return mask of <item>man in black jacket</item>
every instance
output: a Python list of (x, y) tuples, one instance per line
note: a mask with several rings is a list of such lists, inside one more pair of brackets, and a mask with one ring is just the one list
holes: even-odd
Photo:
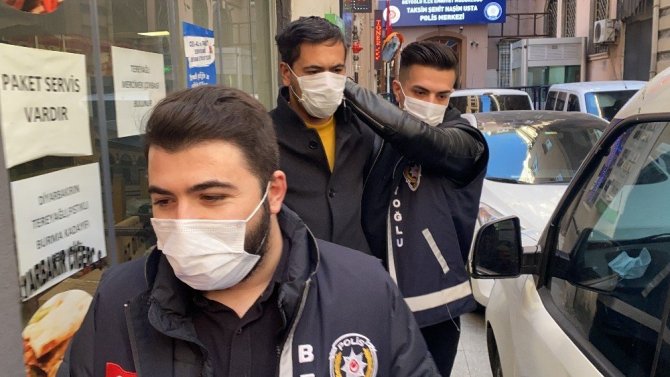
[(365, 168), (373, 153), (374, 133), (357, 118), (342, 102), (343, 92), (346, 79), (345, 62), (347, 49), (340, 29), (322, 17), (307, 17), (292, 22), (276, 36), (281, 62), (279, 66), (283, 85), (277, 99), (277, 107), (270, 112), (275, 125), (279, 144), (281, 169), (287, 174), (288, 188), (285, 203), (300, 215), (316, 237), (368, 253), (369, 249), (361, 225), (360, 201), (362, 196)]
[[(399, 119), (390, 104), (368, 91), (348, 82), (345, 95), (354, 110), (384, 141), (365, 186), (362, 215), (364, 229), (373, 254), (383, 259), (418, 321), (429, 348), (443, 376), (449, 376), (454, 362), (460, 333), (459, 316), (476, 308), (465, 267), (473, 234), (488, 156), (487, 146), (480, 132), (461, 119), (458, 110), (447, 106), (457, 78), (457, 58), (448, 46), (433, 42), (414, 42), (401, 52), (399, 79), (393, 82), (394, 95), (405, 112)], [(412, 116), (425, 121), (421, 124), (401, 120)], [(398, 136), (401, 132), (405, 135), (416, 135), (409, 141), (403, 142)]]
[(58, 376), (390, 376), (434, 376), (438, 373), (412, 316), (396, 287), (375, 258), (315, 238), (298, 216), (282, 205), (286, 189), (286, 176), (278, 168), (278, 151), (272, 122), (260, 103), (239, 90), (205, 86), (172, 93), (157, 105), (148, 121), (146, 135), (149, 189), (153, 212), (152, 222), (157, 238), (157, 246), (148, 257), (113, 267), (105, 273), (81, 328), (73, 339)]

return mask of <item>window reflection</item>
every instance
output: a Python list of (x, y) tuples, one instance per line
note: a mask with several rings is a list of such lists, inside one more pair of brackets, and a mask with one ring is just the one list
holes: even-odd
[(30, 13), (37, 14), (51, 13), (57, 10), (58, 8), (64, 0), (4, 0), (4, 3), (14, 8), (14, 9)]
[[(621, 135), (613, 144), (568, 210), (560, 225), (556, 248), (550, 263), (552, 280), (549, 287), (557, 305), (597, 349), (626, 376), (662, 376), (668, 369), (660, 369), (660, 365), (667, 365), (667, 347), (670, 339), (663, 323), (669, 311), (670, 273), (670, 221), (667, 214), (670, 210), (667, 194), (670, 186), (670, 125), (663, 123), (638, 124)], [(658, 344), (662, 344), (662, 352), (658, 354)]]

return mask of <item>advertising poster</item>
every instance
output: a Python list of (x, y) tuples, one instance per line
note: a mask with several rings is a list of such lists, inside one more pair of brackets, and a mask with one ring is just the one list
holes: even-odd
[(166, 95), (163, 56), (160, 54), (112, 46), (111, 48), (113, 68), (115, 104), (118, 138), (142, 134), (148, 114), (155, 104)]
[(14, 216), (21, 299), (26, 300), (30, 298), (72, 275), (84, 267), (93, 263), (106, 256), (105, 239), (101, 195), (99, 164), (94, 163), (66, 169), (22, 180), (11, 182), (12, 203)]
[[(393, 26), (431, 26), (438, 25), (471, 24), (505, 23), (506, 0), (390, 0), (389, 17)], [(379, 3), (379, 9), (384, 9), (384, 19), (386, 19), (386, 5), (384, 0)]]
[(87, 97), (88, 87), (84, 55), (35, 49), (4, 44), (0, 44), (0, 122), (3, 138), (6, 164), (7, 168), (48, 155), (61, 156), (84, 156), (92, 154)]
[(75, 333), (79, 329), (92, 300), (92, 295), (82, 290), (74, 289), (56, 294), (39, 307), (22, 332), (24, 355), (24, 364), (26, 368), (27, 376), (55, 376), (63, 360), (65, 352)]
[(215, 53), (215, 43), (213, 30), (206, 29), (197, 25), (183, 22), (184, 45), (184, 49), (186, 57), (187, 77), (187, 87), (190, 88), (205, 85), (211, 85), (216, 84)]

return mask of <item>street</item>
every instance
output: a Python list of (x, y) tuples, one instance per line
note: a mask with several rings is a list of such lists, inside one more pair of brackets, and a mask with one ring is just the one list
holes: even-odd
[(486, 332), (484, 322), (484, 316), (483, 312), (473, 312), (461, 316), (461, 321), (462, 331), (458, 347), (458, 351), (452, 372), (452, 377), (491, 377), (492, 373), (490, 367), (486, 343)]

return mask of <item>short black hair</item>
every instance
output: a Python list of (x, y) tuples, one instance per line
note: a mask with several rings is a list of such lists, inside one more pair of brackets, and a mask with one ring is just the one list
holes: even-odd
[(279, 154), (273, 122), (262, 104), (248, 94), (238, 89), (219, 86), (200, 86), (195, 88), (179, 90), (170, 94), (160, 101), (153, 110), (147, 122), (145, 137), (145, 152), (148, 156), (149, 147), (156, 146), (171, 152), (176, 152), (202, 142), (213, 141), (225, 141), (239, 148), (245, 158), (250, 170), (259, 180), (261, 190), (264, 190), (272, 175), (279, 167)]
[(346, 57), (347, 51), (347, 47), (341, 30), (336, 26), (324, 18), (315, 16), (303, 17), (288, 24), (275, 38), (281, 59), (285, 63), (292, 67), (294, 62), (300, 57), (300, 48), (303, 43), (317, 44), (324, 43), (331, 45), (342, 43), (344, 47)]
[(408, 44), (402, 51), (401, 54), (399, 72), (400, 79), (404, 80), (409, 68), (413, 65), (420, 65), (430, 67), (439, 70), (454, 70), (456, 73), (456, 82), (458, 82), (459, 70), (458, 60), (453, 50), (445, 44), (433, 41), (419, 41)]

